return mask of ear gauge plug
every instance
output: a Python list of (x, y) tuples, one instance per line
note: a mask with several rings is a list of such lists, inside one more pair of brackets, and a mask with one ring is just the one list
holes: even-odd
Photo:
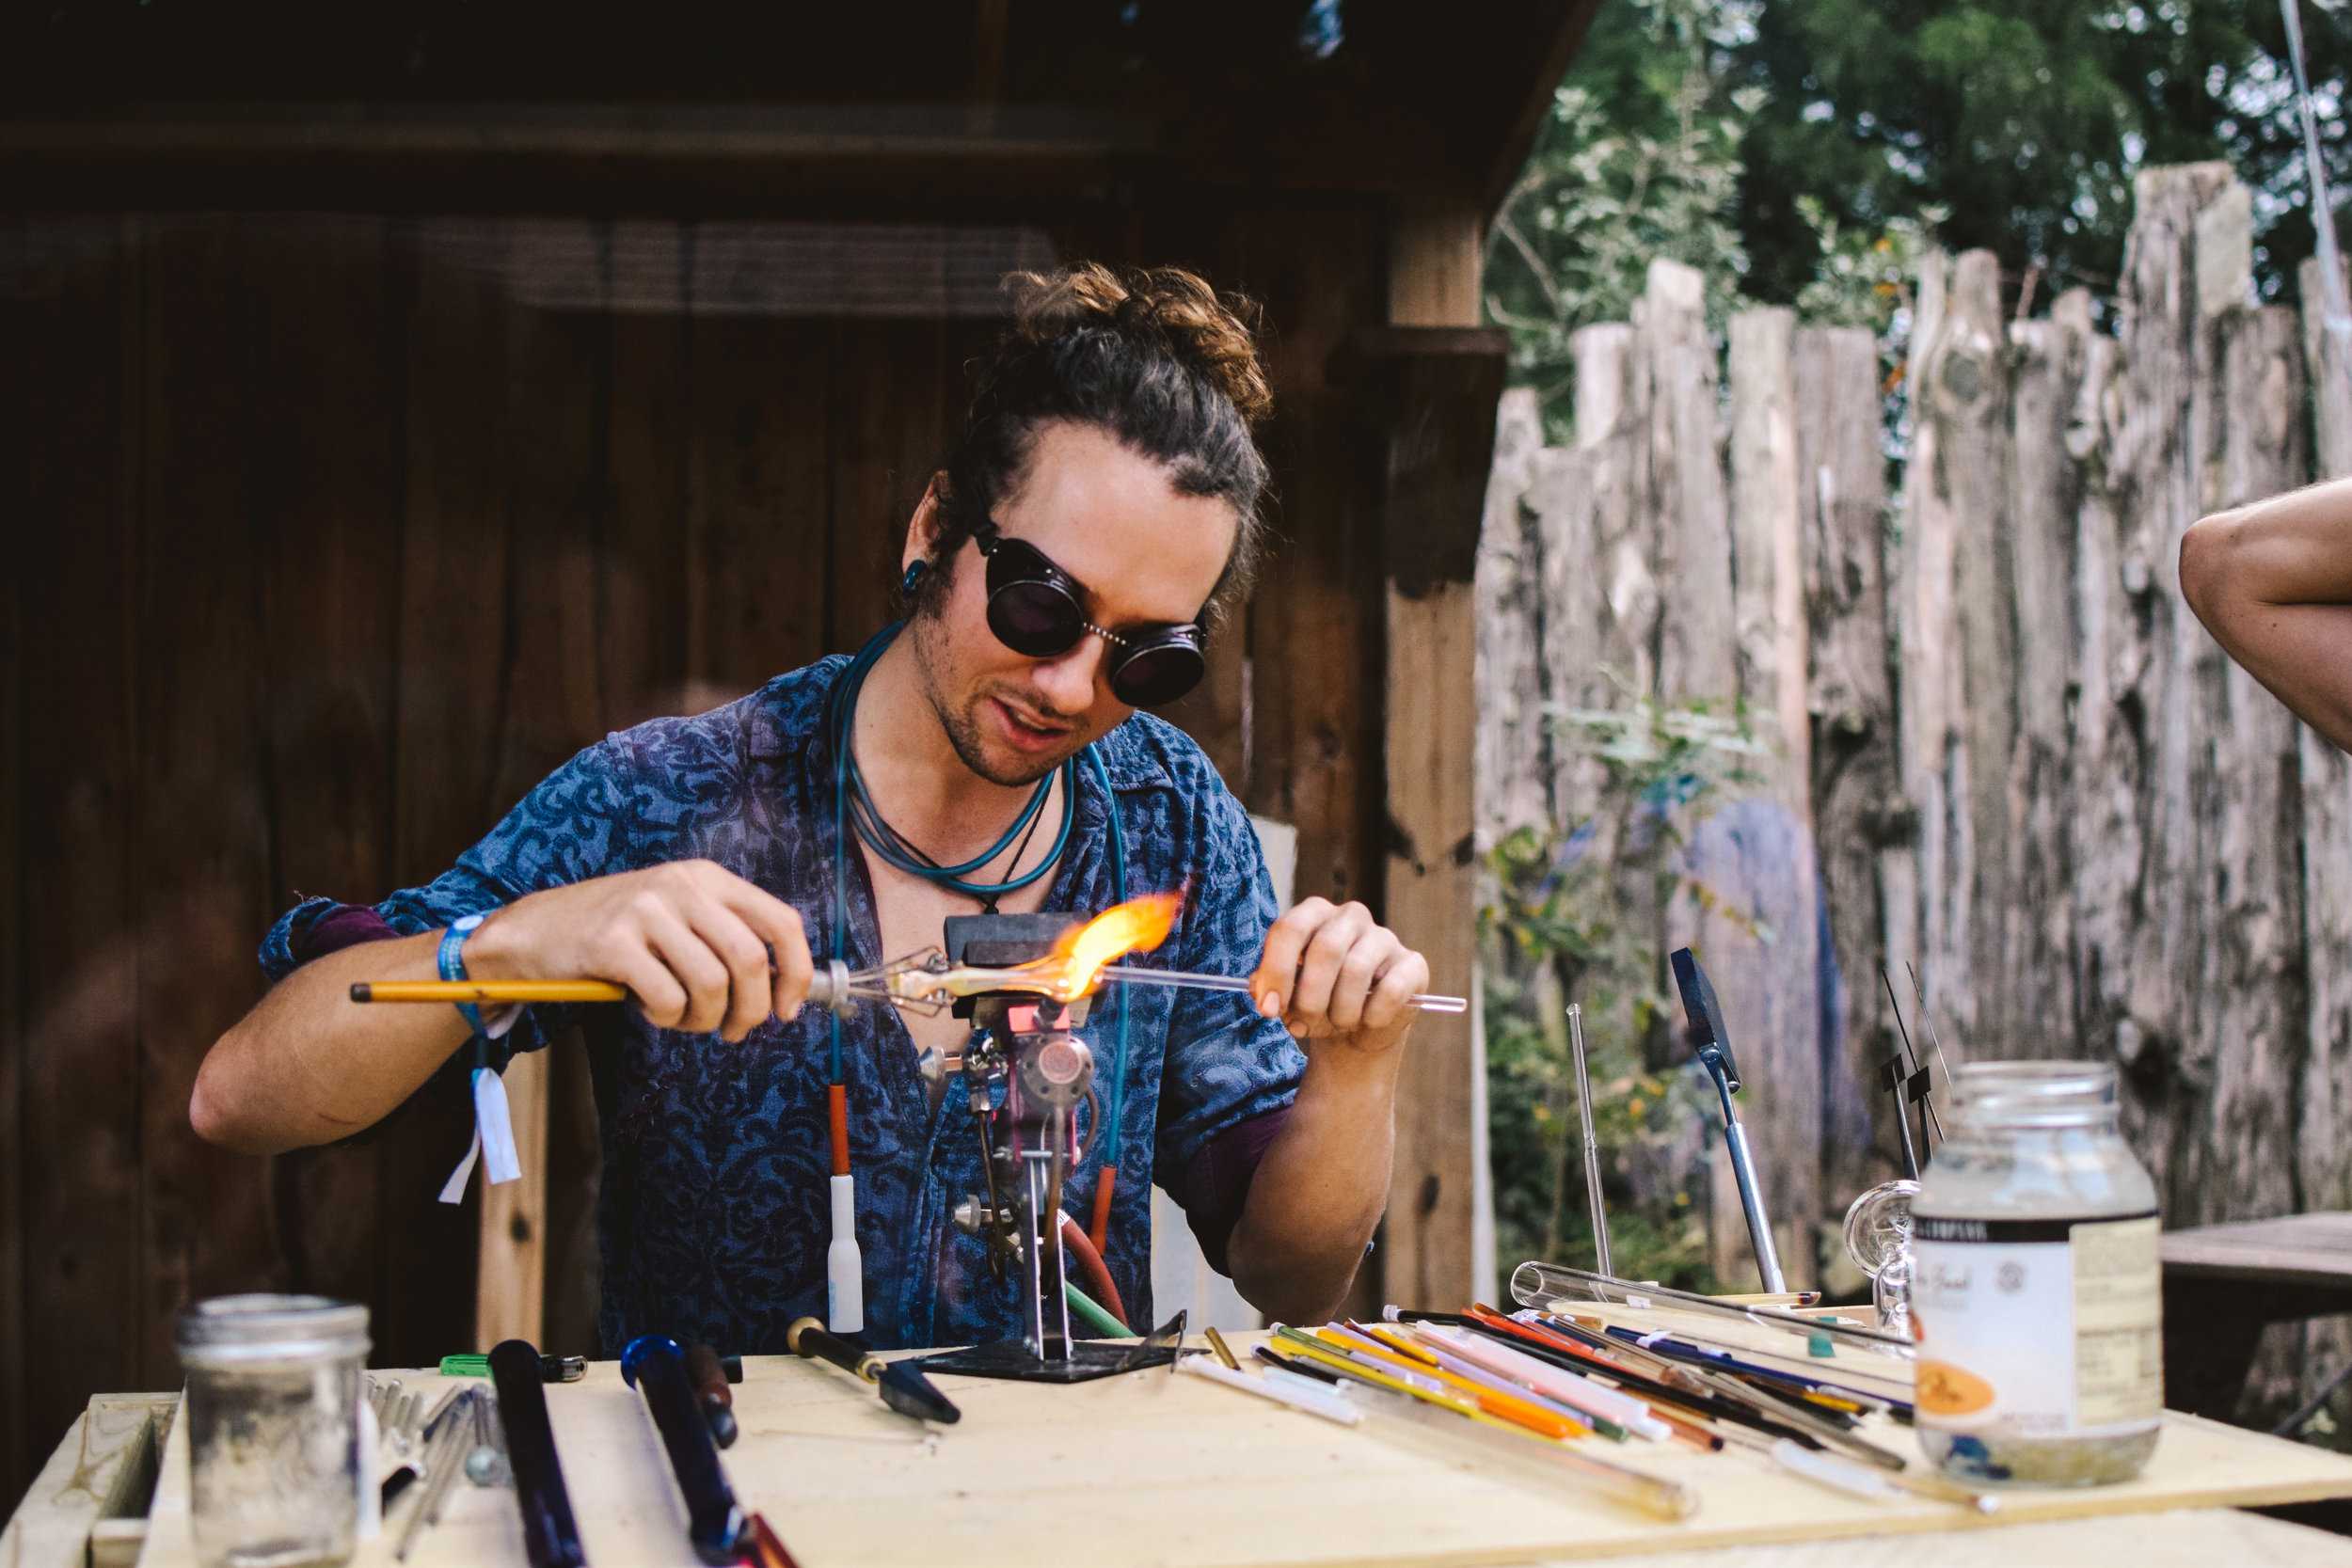
[(912, 594), (926, 571), (926, 562), (919, 560), (907, 566), (902, 578), (901, 588), (903, 594)]

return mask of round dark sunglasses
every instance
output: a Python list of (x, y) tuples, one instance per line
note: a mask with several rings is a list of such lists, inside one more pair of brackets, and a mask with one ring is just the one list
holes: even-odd
[(987, 623), (1001, 643), (1025, 657), (1042, 658), (1064, 654), (1089, 633), (1108, 644), (1108, 683), (1115, 697), (1132, 707), (1155, 707), (1180, 699), (1199, 683), (1206, 668), (1198, 624), (1164, 625), (1114, 632), (1089, 622), (1085, 612), (1086, 589), (1041, 552), (1021, 540), (1003, 536), (993, 519), (985, 519), (973, 530), (976, 545), (987, 562)]

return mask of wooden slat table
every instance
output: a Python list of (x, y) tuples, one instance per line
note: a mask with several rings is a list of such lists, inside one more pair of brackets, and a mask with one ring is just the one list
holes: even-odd
[(2272, 1323), (2352, 1312), (2352, 1212), (2322, 1212), (2255, 1221), (2220, 1224), (2169, 1232), (2161, 1240), (2167, 1323), (2198, 1323), (2199, 1334), (2167, 1336), (2167, 1401), (2179, 1408), (2223, 1419), (2234, 1411), (2245, 1386), (2262, 1330)]
[[(1921, 1498), (1878, 1503), (1819, 1489), (1733, 1453), (1710, 1457), (1680, 1447), (1614, 1450), (1700, 1487), (1706, 1505), (1696, 1519), (1666, 1526), (1474, 1456), (1415, 1428), (1336, 1428), (1195, 1379), (1154, 1373), (1063, 1389), (954, 1380), (965, 1421), (940, 1433), (919, 1432), (834, 1369), (791, 1358), (754, 1358), (736, 1397), (743, 1436), (725, 1460), (745, 1503), (767, 1511), (807, 1568), (950, 1560), (962, 1568), (1034, 1563), (1041, 1538), (1059, 1560), (1245, 1567), (1376, 1562), (1557, 1564), (1573, 1560), (1783, 1568), (1820, 1562), (1824, 1541), (1842, 1553), (1898, 1552), (1907, 1563), (1997, 1568), (2040, 1561), (2352, 1563), (2352, 1543), (2228, 1508), (2352, 1495), (2352, 1459), (2175, 1415), (2147, 1475), (2122, 1487), (2011, 1493), (1992, 1521)], [(640, 1402), (610, 1363), (596, 1363), (583, 1382), (548, 1389), (570, 1486), (592, 1561), (601, 1566), (691, 1562), (662, 1458)], [(408, 1568), (501, 1568), (523, 1561), (511, 1495), (459, 1487), (440, 1527), (423, 1536)], [(63, 1446), (0, 1548), (0, 1568), (79, 1568), (69, 1512), (93, 1513), (72, 1482), (87, 1435)], [(165, 1450), (142, 1561), (149, 1568), (190, 1568), (184, 1434), (174, 1433)], [(363, 1568), (392, 1561), (389, 1538), (362, 1548)], [(432, 1373), (404, 1373), (411, 1389), (433, 1384)]]

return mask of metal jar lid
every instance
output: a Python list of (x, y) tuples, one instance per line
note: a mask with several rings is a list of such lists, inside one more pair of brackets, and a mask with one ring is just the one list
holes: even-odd
[(257, 1368), (265, 1365), (366, 1355), (371, 1347), (368, 1308), (364, 1305), (308, 1294), (250, 1293), (208, 1299), (195, 1304), (180, 1314), (177, 1334), (179, 1355), (186, 1369)]

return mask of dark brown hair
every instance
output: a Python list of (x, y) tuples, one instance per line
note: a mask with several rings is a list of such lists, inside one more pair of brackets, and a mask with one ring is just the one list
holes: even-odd
[(1006, 279), (1013, 303), (1013, 324), (980, 365), (962, 433), (948, 456), (939, 495), (943, 519), (932, 555), (934, 568), (915, 593), (916, 608), (935, 600), (966, 537), (1023, 479), (1041, 425), (1064, 420), (1095, 427), (1165, 467), (1177, 493), (1227, 500), (1239, 519), (1234, 544), (1203, 616), (1212, 626), (1248, 591), (1264, 551), (1264, 527), (1257, 512), (1268, 472), (1252, 433), (1273, 401), (1254, 346), (1258, 307), (1242, 295), (1220, 295), (1199, 276), (1174, 267), (1120, 271), (1086, 262), (1053, 274), (1016, 273)]

